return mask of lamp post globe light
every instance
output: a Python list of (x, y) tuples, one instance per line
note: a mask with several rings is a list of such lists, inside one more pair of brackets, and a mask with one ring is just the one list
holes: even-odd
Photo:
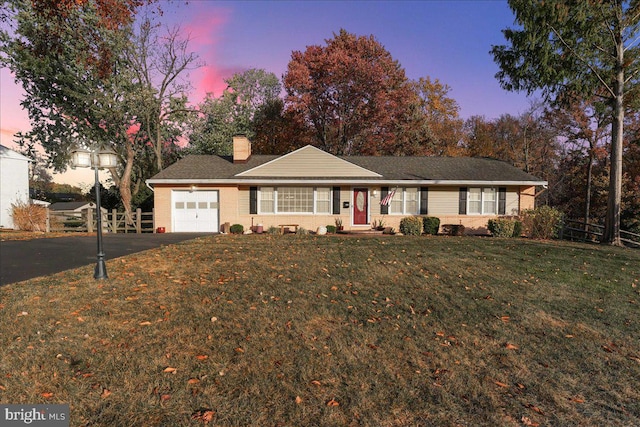
[(104, 279), (108, 278), (106, 269), (105, 258), (102, 239), (102, 218), (99, 183), (99, 169), (116, 167), (117, 163), (117, 153), (109, 148), (100, 147), (92, 151), (82, 148), (76, 148), (71, 151), (71, 164), (72, 168), (82, 167), (83, 168), (93, 168), (95, 172), (95, 191), (97, 210), (96, 219), (97, 217), (97, 261), (94, 274), (94, 279)]

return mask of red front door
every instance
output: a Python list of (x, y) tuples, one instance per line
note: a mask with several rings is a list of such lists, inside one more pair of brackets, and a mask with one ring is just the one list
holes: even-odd
[(369, 223), (368, 216), (368, 188), (355, 188), (353, 191), (353, 225), (365, 225)]

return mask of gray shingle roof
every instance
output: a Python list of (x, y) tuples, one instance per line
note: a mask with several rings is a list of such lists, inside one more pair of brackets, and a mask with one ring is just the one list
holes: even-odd
[[(338, 157), (381, 175), (381, 178), (366, 177), (367, 181), (391, 181), (408, 180), (431, 181), (477, 181), (508, 182), (527, 182), (543, 184), (542, 180), (502, 161), (484, 158), (454, 157), (407, 157), (385, 156), (338, 156)], [(280, 157), (275, 155), (252, 155), (247, 163), (234, 164), (232, 158), (212, 155), (189, 155), (170, 166), (151, 178), (150, 183), (161, 181), (200, 180), (233, 180), (240, 182), (248, 178), (234, 176), (239, 173), (256, 167)], [(326, 181), (337, 180), (342, 177), (327, 176)]]

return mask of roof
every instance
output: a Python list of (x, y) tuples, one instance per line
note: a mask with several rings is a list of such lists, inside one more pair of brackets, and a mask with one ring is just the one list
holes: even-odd
[(0, 145), (0, 156), (1, 158), (5, 158), (24, 161), (31, 162), (31, 159), (3, 145)]
[[(342, 176), (332, 168), (335, 174), (327, 176), (308, 175), (292, 176), (288, 170), (279, 175), (272, 166), (285, 161), (285, 157), (311, 146), (307, 146), (283, 156), (269, 155), (252, 155), (246, 163), (233, 163), (232, 158), (213, 155), (190, 155), (168, 167), (147, 181), (149, 184), (194, 183), (237, 183), (294, 182), (377, 183), (401, 184), (408, 181), (424, 184), (471, 184), (481, 182), (508, 185), (546, 185), (546, 182), (505, 162), (493, 159), (464, 157), (370, 156), (329, 156), (343, 160), (352, 166), (348, 176)], [(252, 173), (268, 163), (272, 174), (268, 176)], [(361, 177), (353, 174), (354, 167), (362, 171)]]

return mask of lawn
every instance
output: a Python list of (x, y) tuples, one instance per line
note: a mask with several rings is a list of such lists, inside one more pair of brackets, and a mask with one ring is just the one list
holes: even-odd
[(72, 426), (537, 426), (640, 426), (640, 251), (574, 243), (484, 238), (421, 237), (251, 236), (212, 236), (107, 261), (109, 280), (95, 282), (91, 266), (0, 288), (0, 403), (70, 403)]

